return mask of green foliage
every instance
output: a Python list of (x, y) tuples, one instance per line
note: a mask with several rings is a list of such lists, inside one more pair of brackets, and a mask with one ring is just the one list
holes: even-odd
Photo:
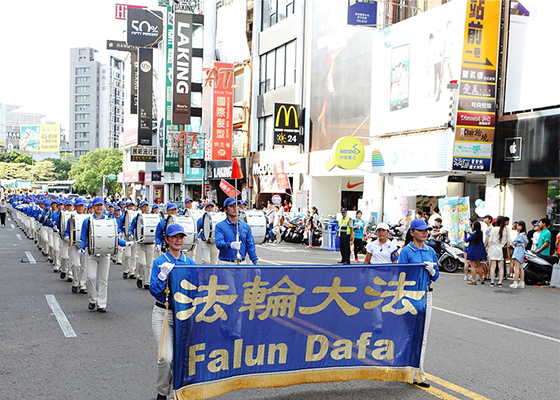
[(32, 157), (26, 154), (16, 151), (13, 150), (5, 153), (0, 153), (0, 162), (11, 163), (18, 163), (30, 165), (34, 162), (33, 161)]
[[(112, 148), (108, 149), (98, 149), (83, 156), (81, 156), (78, 163), (72, 166), (69, 172), (69, 178), (77, 181), (73, 186), (74, 190), (80, 193), (86, 193), (92, 195), (98, 195), (101, 191), (103, 180), (103, 176), (112, 174), (116, 175), (122, 172), (122, 166), (123, 156), (122, 151)], [(106, 179), (105, 186), (109, 195), (119, 193), (121, 188), (119, 183), (114, 180)]]
[(55, 177), (53, 180), (68, 180), (68, 173), (71, 169), (72, 165), (70, 161), (64, 161), (61, 157), (60, 159), (54, 158), (48, 158), (44, 161), (49, 161), (53, 163), (54, 167), (54, 171)]
[(5, 162), (0, 162), (0, 175), (5, 179), (26, 180), (34, 182), (56, 180), (56, 173), (54, 172), (55, 168), (54, 164), (50, 161), (44, 160), (46, 161), (37, 162), (32, 165), (29, 165), (25, 163)]

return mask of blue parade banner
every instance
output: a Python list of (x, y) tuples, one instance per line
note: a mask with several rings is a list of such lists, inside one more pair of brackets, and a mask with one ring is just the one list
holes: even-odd
[(269, 266), (230, 268), (226, 266), (176, 266), (169, 275), (170, 301), (174, 309), (173, 380), (176, 399), (208, 399), (237, 389), (278, 387), (304, 383), (362, 380), (401, 381), (410, 383), (419, 377), (419, 368), (426, 313), (426, 290), (430, 280), (422, 264), (391, 264), (387, 265), (349, 266)]

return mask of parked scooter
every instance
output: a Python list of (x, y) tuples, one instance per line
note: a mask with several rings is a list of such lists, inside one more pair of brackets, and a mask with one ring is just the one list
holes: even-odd
[(455, 272), (460, 268), (464, 268), (465, 263), (464, 254), (462, 247), (457, 245), (451, 245), (448, 238), (447, 234), (442, 234), (443, 239), (439, 241), (441, 248), (439, 249), (439, 253), (436, 251), (438, 258), (438, 263), (440, 270), (451, 273)]
[(527, 285), (548, 285), (551, 279), (554, 264), (558, 262), (557, 257), (543, 255), (530, 251), (526, 251), (523, 264), (524, 272), (524, 280)]

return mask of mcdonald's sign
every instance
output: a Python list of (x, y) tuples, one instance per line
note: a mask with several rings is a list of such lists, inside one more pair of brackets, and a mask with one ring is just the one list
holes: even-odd
[(303, 137), (300, 133), (299, 114), (299, 105), (280, 103), (275, 103), (274, 114), (274, 145), (297, 145), (303, 143)]

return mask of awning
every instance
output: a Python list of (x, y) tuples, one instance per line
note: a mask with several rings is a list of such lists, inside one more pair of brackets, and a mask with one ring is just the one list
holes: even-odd
[(447, 176), (435, 177), (429, 177), (424, 176), (420, 177), (393, 177), (393, 193), (397, 196), (418, 196), (422, 195), (427, 196), (445, 196), (447, 193), (447, 184), (448, 178)]

